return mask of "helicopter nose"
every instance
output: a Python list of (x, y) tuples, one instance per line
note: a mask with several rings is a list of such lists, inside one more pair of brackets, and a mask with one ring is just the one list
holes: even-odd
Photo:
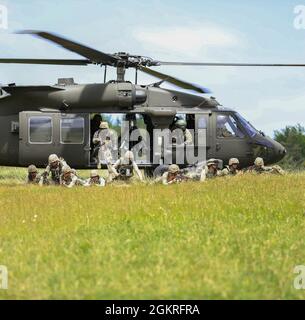
[(273, 152), (273, 158), (274, 162), (278, 162), (283, 159), (286, 155), (287, 154), (287, 150), (279, 143), (274, 141)]

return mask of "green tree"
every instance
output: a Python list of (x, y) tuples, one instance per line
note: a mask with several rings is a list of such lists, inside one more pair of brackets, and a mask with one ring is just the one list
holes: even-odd
[(288, 126), (281, 130), (274, 132), (275, 140), (282, 144), (287, 150), (287, 154), (285, 158), (280, 163), (284, 168), (289, 169), (304, 169), (305, 161), (305, 128), (299, 124), (295, 126)]

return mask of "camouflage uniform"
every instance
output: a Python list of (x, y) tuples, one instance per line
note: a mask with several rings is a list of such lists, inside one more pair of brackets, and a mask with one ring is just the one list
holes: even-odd
[(237, 168), (239, 164), (239, 160), (237, 158), (233, 158), (229, 160), (229, 165), (224, 168), (221, 173), (222, 176), (233, 176), (241, 174), (241, 171)]
[(26, 180), (26, 184), (33, 184), (38, 185), (40, 181), (41, 177), (38, 173), (38, 171), (35, 165), (30, 165), (28, 168), (28, 175)]
[(101, 122), (99, 130), (95, 132), (95, 133), (93, 137), (93, 143), (96, 147), (94, 148), (98, 148), (98, 159), (97, 168), (100, 169), (101, 167), (102, 162), (105, 161), (108, 166), (112, 161), (113, 157), (112, 152), (117, 149), (117, 145), (116, 136), (114, 132), (114, 131), (109, 129), (109, 124), (106, 122)]
[[(48, 161), (49, 163), (44, 172), (42, 175), (41, 179), (40, 184), (48, 184), (59, 185), (60, 183), (60, 179), (62, 172), (63, 167), (67, 165), (67, 163), (62, 159), (58, 158), (58, 156), (54, 154), (52, 154), (51, 156), (50, 154)], [(48, 178), (51, 173), (51, 179), (49, 182)]]
[(81, 186), (85, 185), (85, 182), (81, 179), (77, 177), (78, 176), (74, 174), (72, 169), (68, 166), (67, 165), (63, 167), (62, 172), (60, 179), (60, 185), (63, 186), (70, 188), (71, 188), (75, 186)]
[(182, 173), (181, 172), (179, 166), (175, 164), (171, 164), (173, 165), (170, 165), (168, 171), (163, 174), (161, 180), (163, 185), (167, 185), (179, 183), (180, 183), (191, 179)]
[(218, 170), (218, 164), (216, 160), (217, 159), (211, 159), (207, 161), (207, 165), (206, 166), (202, 171), (200, 181), (204, 181), (208, 179), (213, 179), (217, 177), (221, 176), (221, 172), (222, 171)]
[(276, 165), (269, 167), (264, 166), (264, 160), (261, 158), (256, 158), (256, 159), (253, 166), (250, 167), (245, 171), (249, 173), (260, 174), (266, 174), (266, 173), (283, 175), (285, 173), (283, 169), (280, 166)]
[(103, 178), (99, 175), (97, 170), (92, 170), (90, 174), (90, 178), (86, 180), (85, 185), (86, 186), (95, 186), (104, 187), (106, 183), (104, 178)]
[(138, 167), (134, 159), (134, 155), (131, 151), (127, 151), (124, 156), (124, 157), (120, 158), (114, 165), (109, 165), (108, 167), (109, 175), (107, 179), (107, 182), (111, 182), (114, 180), (118, 180), (129, 181), (134, 175), (135, 171), (140, 181), (143, 181), (143, 177), (141, 172)]
[(172, 126), (172, 130), (178, 129), (182, 130), (183, 133), (183, 137), (177, 136), (179, 137), (175, 137), (176, 139), (176, 144), (179, 145), (183, 144), (185, 145), (189, 145), (193, 144), (193, 138), (191, 132), (186, 128), (187, 124), (185, 120), (179, 119), (177, 119)]

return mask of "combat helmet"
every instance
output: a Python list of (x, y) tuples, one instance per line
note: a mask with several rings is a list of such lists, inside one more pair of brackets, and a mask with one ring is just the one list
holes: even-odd
[(177, 119), (179, 120), (176, 120), (174, 124), (176, 128), (183, 129), (181, 130), (186, 130), (187, 125), (186, 121), (182, 119)]
[(51, 154), (48, 159), (48, 163), (50, 164), (55, 162), (60, 161), (57, 155), (55, 154)]
[(73, 173), (73, 171), (70, 166), (67, 165), (63, 167), (62, 172), (64, 175), (69, 173)]
[(30, 165), (28, 168), (28, 173), (37, 173), (38, 171), (35, 165)]
[(217, 165), (217, 163), (215, 159), (210, 159), (207, 161), (207, 165), (208, 167), (212, 165)]
[(100, 124), (100, 129), (109, 129), (109, 126), (108, 122), (106, 122), (102, 121)]
[(263, 158), (258, 157), (258, 158), (255, 159), (254, 165), (257, 166), (264, 166), (264, 162)]
[(168, 170), (170, 174), (171, 173), (174, 174), (180, 171), (180, 169), (178, 165), (174, 164), (170, 165)]
[(231, 158), (229, 161), (229, 166), (235, 165), (239, 165), (240, 163), (238, 159), (236, 158)]

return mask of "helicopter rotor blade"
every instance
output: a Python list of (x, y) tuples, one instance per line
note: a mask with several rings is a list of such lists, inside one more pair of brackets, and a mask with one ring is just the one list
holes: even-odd
[(109, 54), (104, 53), (81, 44), (67, 39), (57, 35), (48, 32), (32, 30), (23, 30), (16, 33), (23, 34), (29, 34), (45, 39), (58, 45), (68, 50), (78, 54), (88, 59), (92, 62), (97, 64), (110, 65), (114, 65), (121, 59)]
[(224, 67), (305, 67), (305, 64), (276, 64), (272, 63), (274, 64), (250, 63), (215, 63), (195, 62), (166, 62), (158, 61), (159, 65), (180, 66), (206, 66), (219, 67), (217, 66)]
[(201, 86), (184, 81), (168, 75), (161, 73), (146, 67), (140, 65), (139, 70), (145, 73), (175, 85), (179, 87), (184, 89), (193, 90), (199, 93), (210, 93), (212, 92), (208, 89)]
[(85, 66), (92, 63), (90, 60), (72, 59), (0, 59), (0, 63), (11, 64), (33, 64), (52, 65), (83, 65)]

